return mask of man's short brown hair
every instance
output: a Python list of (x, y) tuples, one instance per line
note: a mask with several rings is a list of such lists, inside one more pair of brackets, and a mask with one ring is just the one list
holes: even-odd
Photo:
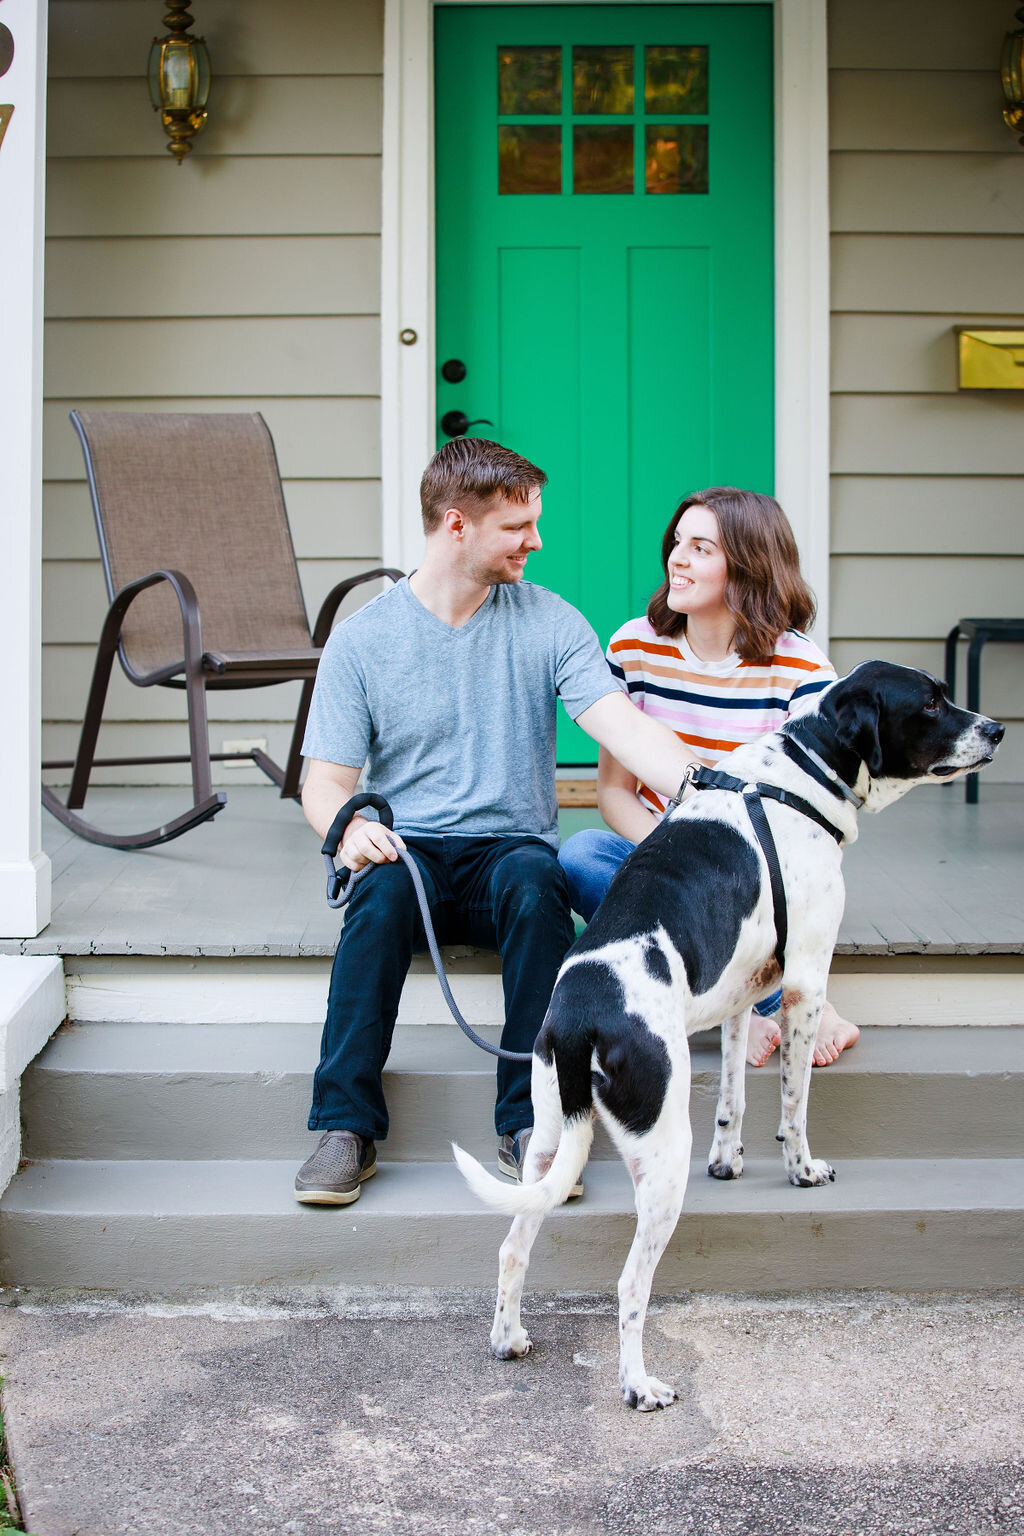
[(474, 519), (489, 511), (499, 499), (526, 506), (534, 492), (545, 487), (548, 478), (543, 471), (520, 455), (487, 439), (456, 437), (444, 444), (433, 456), (422, 476), (420, 490), (423, 526), (428, 535), (440, 526), (444, 512), (452, 506), (469, 518)]

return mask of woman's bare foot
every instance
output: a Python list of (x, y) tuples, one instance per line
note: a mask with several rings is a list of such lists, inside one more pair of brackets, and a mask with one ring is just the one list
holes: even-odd
[(840, 1016), (831, 1002), (826, 1000), (819, 1023), (812, 1063), (816, 1066), (828, 1065), (836, 1061), (841, 1053), (856, 1043), (860, 1033), (858, 1026)]
[(748, 1028), (748, 1035), (746, 1051), (746, 1060), (748, 1064), (757, 1067), (763, 1066), (781, 1043), (781, 1033), (776, 1015), (763, 1017), (752, 1011)]

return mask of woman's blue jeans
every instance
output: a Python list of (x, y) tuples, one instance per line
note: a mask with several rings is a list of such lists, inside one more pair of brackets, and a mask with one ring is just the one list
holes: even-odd
[[(625, 838), (609, 830), (590, 828), (576, 833), (564, 842), (559, 851), (558, 858), (566, 877), (571, 905), (588, 923), (592, 918), (618, 869), (636, 845)], [(781, 989), (769, 997), (754, 1005), (754, 1011), (763, 1018), (776, 1013), (781, 1005)]]
[[(405, 841), (421, 872), (438, 943), (464, 943), (500, 951), (506, 1020), (500, 1044), (508, 1050), (530, 1053), (546, 1011), (558, 971), (575, 934), (564, 879), (552, 846), (534, 836), (408, 836)], [(389, 1054), (403, 985), (413, 953), (427, 947), (413, 884), (401, 861), (379, 866), (358, 885), (347, 908), (333, 966), (320, 1062), (315, 1075), (310, 1130), (349, 1129), (365, 1139), (384, 1140), (389, 1124), (381, 1077)], [(499, 1136), (533, 1125), (529, 1062), (498, 1061), (495, 1124)]]

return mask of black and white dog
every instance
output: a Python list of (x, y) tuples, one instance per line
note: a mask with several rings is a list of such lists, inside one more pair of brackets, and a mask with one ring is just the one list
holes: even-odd
[(745, 1045), (751, 1004), (781, 985), (781, 1139), (786, 1173), (796, 1185), (821, 1185), (835, 1178), (829, 1163), (811, 1156), (805, 1132), (813, 1046), (844, 902), (840, 844), (855, 840), (857, 809), (880, 811), (917, 784), (956, 779), (989, 763), (1005, 729), (993, 720), (953, 706), (942, 684), (926, 673), (882, 662), (868, 662), (821, 692), (813, 709), (727, 757), (728, 772), (741, 781), (769, 786), (762, 803), (775, 841), (788, 912), (788, 938), (779, 939), (784, 920), (773, 897), (771, 872), (742, 793), (708, 787), (677, 806), (623, 864), (596, 915), (563, 964), (533, 1055), (532, 1088), (535, 1122), (521, 1187), (496, 1180), (459, 1147), (452, 1149), (469, 1185), (487, 1204), (516, 1217), (500, 1253), (499, 1292), (490, 1346), (501, 1359), (525, 1355), (532, 1346), (520, 1319), (520, 1300), (532, 1246), (547, 1211), (565, 1200), (590, 1154), (595, 1113), (601, 1117), (632, 1175), (637, 1215), (637, 1231), (620, 1282), (620, 1385), (627, 1404), (645, 1411), (666, 1406), (677, 1397), (672, 1387), (647, 1375), (642, 1335), (654, 1272), (682, 1210), (691, 1153), (689, 1035), (722, 1023), (722, 1072), (709, 1174), (728, 1180), (742, 1173)]

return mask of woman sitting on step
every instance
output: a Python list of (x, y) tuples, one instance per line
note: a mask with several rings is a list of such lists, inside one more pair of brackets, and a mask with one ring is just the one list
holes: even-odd
[[(606, 657), (637, 708), (667, 724), (706, 766), (718, 765), (734, 748), (776, 728), (837, 677), (828, 659), (803, 631), (814, 619), (814, 600), (802, 576), (793, 532), (781, 507), (769, 495), (719, 486), (688, 496), (673, 514), (662, 540), (663, 582), (650, 601), (646, 615), (629, 620), (612, 637)], [(661, 821), (666, 800), (635, 778), (602, 747), (598, 773), (598, 805), (609, 830), (587, 829), (567, 839), (559, 852), (574, 909), (589, 921), (623, 859)], [(761, 1067), (781, 1042), (777, 1015), (781, 991), (755, 1005), (748, 1036), (747, 1062)], [(815, 1065), (828, 1065), (858, 1039), (859, 1029), (825, 1002), (813, 1058)]]

